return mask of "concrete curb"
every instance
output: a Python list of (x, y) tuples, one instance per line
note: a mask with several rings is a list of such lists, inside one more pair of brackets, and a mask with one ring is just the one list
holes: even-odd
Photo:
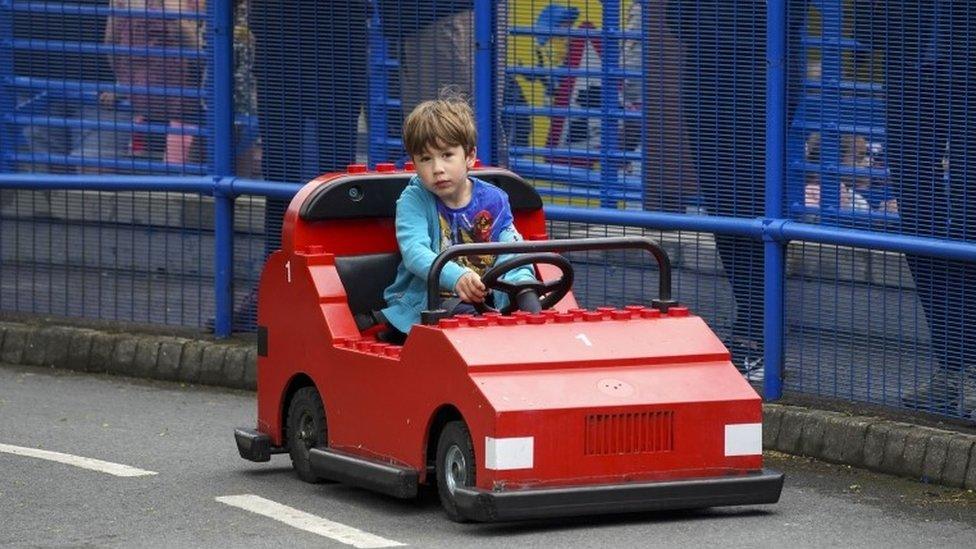
[[(76, 327), (46, 326), (0, 321), (0, 361), (12, 364), (43, 366), (87, 372), (101, 372), (137, 377), (254, 390), (256, 386), (256, 344), (243, 341), (219, 341), (147, 334), (118, 333)], [(868, 416), (861, 416), (789, 405), (766, 403), (764, 407), (763, 448), (948, 486), (976, 490), (976, 436)]]
[(255, 390), (256, 386), (256, 345), (243, 341), (219, 341), (150, 334), (118, 333), (77, 327), (46, 326), (0, 321), (0, 363), (50, 367), (86, 372), (106, 373), (167, 381), (207, 384), (231, 388)]

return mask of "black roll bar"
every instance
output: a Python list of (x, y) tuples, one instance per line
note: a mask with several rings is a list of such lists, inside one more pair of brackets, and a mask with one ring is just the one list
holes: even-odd
[(427, 279), (428, 309), (422, 312), (422, 323), (427, 325), (436, 324), (439, 319), (448, 316), (448, 312), (441, 308), (442, 302), (439, 285), (439, 277), (445, 265), (450, 261), (458, 257), (476, 255), (494, 255), (512, 253), (557, 252), (568, 252), (615, 249), (642, 249), (650, 252), (657, 261), (659, 269), (659, 290), (657, 299), (652, 300), (652, 306), (666, 313), (669, 307), (677, 305), (677, 301), (671, 299), (671, 270), (670, 261), (666, 252), (662, 247), (648, 237), (617, 237), (531, 241), (476, 243), (451, 246), (440, 253), (432, 263)]

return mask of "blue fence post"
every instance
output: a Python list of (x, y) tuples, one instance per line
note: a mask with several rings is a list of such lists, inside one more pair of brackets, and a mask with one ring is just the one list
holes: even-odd
[(484, 164), (493, 164), (495, 159), (496, 131), (493, 123), (495, 106), (494, 100), (495, 34), (496, 21), (493, 2), (486, 0), (475, 0), (474, 10), (475, 44), (475, 59), (473, 88), (474, 92), (474, 107), (478, 132), (478, 155)]
[(234, 197), (228, 186), (217, 184), (221, 178), (231, 175), (233, 171), (233, 2), (229, 0), (216, 0), (211, 2), (213, 43), (212, 52), (213, 84), (211, 99), (213, 150), (215, 222), (215, 313), (214, 333), (217, 338), (224, 338), (230, 336), (232, 329), (233, 297), (233, 259)]
[[(766, 161), (765, 216), (768, 221), (783, 219), (783, 194), (786, 164), (786, 133), (787, 29), (786, 0), (768, 2), (766, 37), (767, 64), (766, 143)], [(764, 230), (764, 395), (767, 400), (776, 400), (782, 397), (782, 369), (784, 357), (783, 333), (784, 319), (785, 251), (787, 243), (773, 238)]]
[(13, 16), (11, 0), (0, 0), (0, 173), (12, 172), (12, 163), (7, 161), (7, 155), (14, 152), (16, 144), (16, 136), (15, 125), (6, 119), (15, 115), (15, 98), (13, 90), (13, 54), (9, 42), (13, 37)]
[(619, 37), (621, 28), (620, 21), (620, 0), (605, 0), (603, 3), (602, 26), (603, 48), (601, 73), (601, 102), (602, 110), (600, 136), (601, 208), (616, 208), (616, 199), (610, 194), (611, 187), (616, 187), (619, 180), (619, 170), (621, 163), (610, 156), (619, 149), (618, 122), (610, 113), (619, 109), (619, 89), (620, 79), (618, 75), (620, 52)]

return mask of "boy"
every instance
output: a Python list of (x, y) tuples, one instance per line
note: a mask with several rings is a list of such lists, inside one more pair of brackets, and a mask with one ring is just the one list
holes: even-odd
[[(391, 329), (380, 337), (390, 343), (402, 343), (412, 326), (420, 321), (420, 314), (427, 304), (426, 280), (431, 266), (438, 253), (451, 245), (474, 242), (508, 242), (522, 239), (513, 225), (513, 217), (506, 193), (495, 186), (467, 175), (475, 160), (476, 130), (472, 111), (464, 101), (457, 99), (440, 99), (421, 103), (408, 115), (403, 128), (404, 145), (414, 163), (417, 174), (411, 180), (397, 201), (396, 214), (396, 236), (402, 257), (395, 280), (383, 293), (388, 306), (381, 312)], [(474, 305), (492, 297), (497, 308), (507, 305), (507, 296), (499, 292), (489, 296), (480, 276), (495, 263), (496, 258), (489, 255), (462, 257), (448, 263), (440, 274), (440, 287), (446, 298), (444, 308), (453, 314), (474, 313)], [(533, 269), (527, 266), (511, 272), (505, 278), (511, 281), (534, 279)], [(503, 262), (511, 256), (502, 255), (496, 259)]]

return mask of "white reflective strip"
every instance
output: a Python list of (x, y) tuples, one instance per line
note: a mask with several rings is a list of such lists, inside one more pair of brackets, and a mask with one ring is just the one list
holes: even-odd
[(730, 424), (725, 426), (725, 456), (758, 455), (762, 454), (762, 423), (751, 423), (747, 424)]
[(0, 452), (42, 459), (70, 465), (77, 467), (109, 474), (121, 477), (130, 477), (152, 475), (158, 474), (156, 472), (144, 470), (129, 466), (95, 459), (39, 449), (0, 444)]
[(486, 436), (485, 465), (486, 469), (497, 470), (530, 469), (534, 467), (534, 437), (493, 438)]
[(341, 542), (345, 544), (364, 549), (403, 546), (402, 543), (377, 536), (352, 527), (307, 513), (279, 503), (251, 494), (216, 497), (216, 501), (273, 519), (284, 523), (290, 526)]

